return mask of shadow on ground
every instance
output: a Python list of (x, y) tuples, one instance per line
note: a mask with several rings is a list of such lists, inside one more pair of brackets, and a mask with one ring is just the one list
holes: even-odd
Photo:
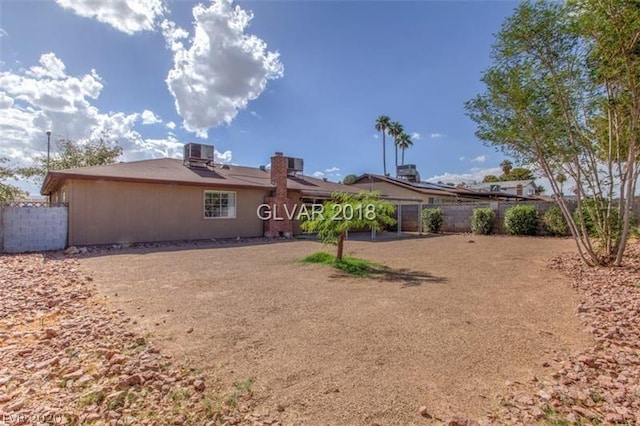
[[(400, 269), (394, 269), (386, 267), (372, 267), (368, 270), (366, 278), (373, 279), (382, 282), (400, 283), (404, 287), (415, 287), (424, 284), (442, 284), (447, 282), (446, 277), (438, 277), (422, 271), (416, 271), (404, 268)], [(340, 279), (353, 278), (353, 275), (343, 272), (332, 274), (331, 278)]]

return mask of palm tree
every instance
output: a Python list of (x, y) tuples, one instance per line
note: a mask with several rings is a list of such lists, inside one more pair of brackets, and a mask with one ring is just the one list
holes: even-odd
[(559, 184), (560, 183), (560, 194), (562, 197), (563, 193), (563, 185), (567, 180), (566, 176), (564, 174), (560, 173), (558, 173), (557, 177), (556, 175), (556, 180)]
[(382, 132), (383, 146), (383, 165), (384, 175), (387, 176), (386, 161), (386, 142), (385, 137), (387, 129), (390, 123), (390, 117), (382, 115), (384, 116), (380, 116), (376, 119), (375, 128), (376, 130)]
[(513, 168), (513, 164), (512, 162), (508, 160), (505, 160), (500, 163), (500, 167), (502, 170), (504, 175), (508, 175), (511, 171)]
[(413, 145), (413, 143), (410, 137), (407, 133), (402, 132), (395, 140), (395, 141), (397, 145), (402, 151), (402, 165), (404, 165), (405, 150), (411, 146)]
[(397, 138), (400, 134), (404, 132), (402, 124), (396, 121), (389, 123), (388, 128), (388, 134), (394, 138), (395, 154), (395, 162), (396, 172), (397, 174), (398, 158), (398, 147)]

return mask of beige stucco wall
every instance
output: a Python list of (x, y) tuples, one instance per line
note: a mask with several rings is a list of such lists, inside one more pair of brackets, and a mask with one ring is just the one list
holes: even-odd
[(263, 202), (266, 192), (261, 190), (247, 189), (236, 190), (236, 218), (204, 218), (204, 190), (234, 191), (226, 188), (188, 186), (180, 185), (80, 180), (75, 179), (64, 181), (69, 205), (69, 245), (109, 244), (113, 243), (208, 239), (214, 238), (254, 237), (263, 235), (263, 224), (256, 214), (257, 207)]
[(432, 197), (434, 203), (451, 203), (457, 199), (453, 196), (443, 196), (426, 194), (386, 182), (374, 182), (370, 183), (366, 182), (358, 183), (353, 185), (361, 188), (364, 190), (373, 190), (380, 191), (383, 196), (395, 197), (399, 198), (420, 200), (423, 204), (428, 204)]

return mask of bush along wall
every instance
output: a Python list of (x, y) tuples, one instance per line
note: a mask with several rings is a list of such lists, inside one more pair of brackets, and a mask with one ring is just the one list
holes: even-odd
[(422, 212), (422, 216), (423, 232), (432, 233), (439, 233), (441, 229), (443, 222), (443, 214), (442, 209), (438, 208), (433, 209), (424, 209)]
[(538, 226), (538, 212), (536, 207), (531, 205), (520, 205), (518, 206), (514, 206), (506, 210), (504, 217), (504, 221), (503, 225), (506, 232), (511, 235), (536, 235)]
[(473, 210), (471, 221), (471, 229), (474, 234), (478, 234), (487, 235), (492, 233), (493, 231), (495, 216), (495, 212), (490, 208), (477, 208)]
[(545, 230), (550, 234), (556, 236), (565, 236), (570, 234), (569, 228), (560, 208), (557, 206), (553, 206), (544, 213), (543, 218), (543, 222)]

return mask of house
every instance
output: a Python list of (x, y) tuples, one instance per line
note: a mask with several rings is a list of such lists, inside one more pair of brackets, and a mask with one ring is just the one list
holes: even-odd
[(421, 181), (419, 179), (419, 174), (415, 180), (410, 176), (398, 177), (394, 178), (389, 176), (385, 176), (372, 174), (364, 174), (356, 178), (352, 185), (364, 190), (373, 190), (378, 191), (385, 197), (399, 199), (428, 205), (467, 202), (476, 202), (500, 199), (522, 199), (526, 197), (503, 192), (495, 193), (484, 191), (479, 191), (471, 189)]
[(357, 192), (356, 188), (302, 175), (302, 160), (286, 157), (279, 151), (271, 158), (271, 169), (246, 167), (213, 163), (213, 146), (189, 144), (185, 146), (185, 160), (166, 158), (54, 171), (47, 173), (40, 192), (51, 197), (51, 202), (68, 203), (68, 245), (84, 245), (245, 237), (289, 237), (300, 232), (298, 216), (302, 205), (317, 202), (327, 198), (335, 191)]
[(499, 193), (529, 197), (533, 197), (536, 195), (537, 187), (534, 180), (520, 180), (516, 181), (511, 181), (489, 182), (472, 185), (470, 188), (477, 191)]

